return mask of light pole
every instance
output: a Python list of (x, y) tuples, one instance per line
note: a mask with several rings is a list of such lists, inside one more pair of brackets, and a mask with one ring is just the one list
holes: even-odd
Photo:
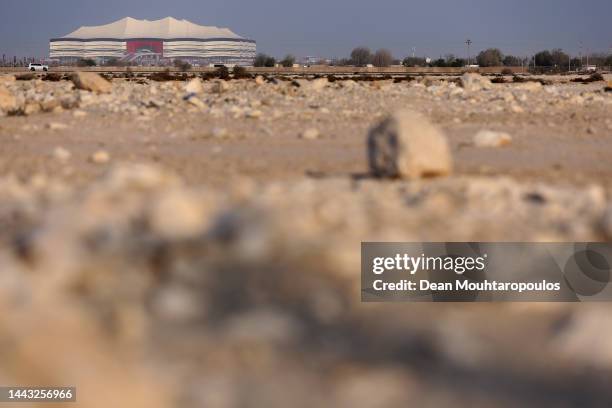
[(586, 50), (586, 64), (588, 70), (589, 62), (589, 53), (590, 51), (588, 47)]
[(467, 39), (465, 43), (467, 44), (468, 54), (468, 66), (472, 65), (471, 64), (471, 58), (470, 47), (472, 43), (472, 41), (471, 39)]

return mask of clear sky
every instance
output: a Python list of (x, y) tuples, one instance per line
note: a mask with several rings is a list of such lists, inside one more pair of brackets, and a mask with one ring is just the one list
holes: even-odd
[(363, 45), (373, 48), (387, 47), (398, 57), (410, 55), (414, 46), (418, 56), (436, 57), (450, 53), (465, 57), (466, 52), (465, 39), (472, 38), (474, 50), (498, 46), (505, 54), (528, 55), (539, 50), (558, 47), (575, 54), (579, 53), (579, 44), (583, 43), (583, 50), (609, 52), (612, 48), (612, 0), (425, 0), (421, 1), (399, 0), (214, 0), (0, 0), (0, 54), (39, 57), (48, 55), (48, 38), (63, 36), (83, 25), (105, 24), (127, 16), (152, 20), (169, 16), (187, 19), (195, 23), (228, 27), (239, 34), (257, 41), (259, 51), (281, 57), (289, 52), (299, 56), (346, 57), (354, 46)]

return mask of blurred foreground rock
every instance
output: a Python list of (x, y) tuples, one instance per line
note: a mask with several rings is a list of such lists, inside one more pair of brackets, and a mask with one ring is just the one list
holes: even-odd
[[(611, 333), (593, 329), (609, 307), (599, 304), (574, 308), (564, 305), (377, 305), (360, 303), (360, 242), (364, 240), (398, 241), (475, 240), (539, 241), (598, 240), (608, 204), (602, 189), (596, 186), (578, 189), (519, 183), (507, 178), (449, 178), (409, 182), (333, 179), (259, 185), (239, 180), (221, 190), (185, 187), (181, 180), (153, 166), (114, 166), (104, 178), (82, 188), (70, 188), (55, 180), (19, 181), (12, 178), (1, 178), (0, 235), (0, 334), (2, 341), (0, 376), (5, 383), (69, 384), (78, 386), (80, 406), (172, 407), (395, 406), (414, 404), (436, 406), (603, 406), (612, 402), (612, 394), (606, 381), (612, 371), (609, 355), (600, 359), (592, 352), (604, 350)], [(597, 371), (588, 370), (596, 361)]]
[(4, 86), (0, 85), (0, 112), (9, 113), (17, 109), (17, 100)]
[(85, 72), (77, 72), (72, 75), (72, 80), (75, 86), (79, 89), (90, 91), (98, 93), (110, 93), (112, 89), (112, 84), (108, 81), (99, 75), (95, 73)]
[(460, 79), (463, 89), (470, 92), (477, 92), (483, 90), (491, 89), (492, 85), (491, 81), (487, 78), (479, 74), (475, 73), (466, 73)]

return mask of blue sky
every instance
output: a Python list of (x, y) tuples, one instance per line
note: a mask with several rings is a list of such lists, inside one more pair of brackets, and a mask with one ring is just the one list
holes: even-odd
[(353, 47), (363, 45), (373, 48), (388, 47), (398, 57), (409, 55), (416, 46), (416, 55), (435, 57), (451, 53), (461, 56), (466, 54), (465, 39), (472, 38), (474, 50), (499, 46), (506, 54), (529, 55), (538, 50), (558, 47), (577, 55), (580, 42), (584, 50), (610, 52), (612, 48), (612, 0), (516, 0), (512, 1), (482, 0), (431, 0), (427, 1), (387, 0), (368, 1), (356, 0), (313, 0), (305, 1), (283, 0), (228, 0), (218, 1), (196, 0), (0, 0), (0, 54), (43, 57), (48, 54), (48, 38), (65, 35), (83, 25), (100, 25), (125, 17), (155, 19), (170, 16), (187, 19), (199, 24), (225, 26), (241, 35), (257, 40), (258, 50), (280, 57), (290, 52), (299, 56), (341, 57), (348, 55)]

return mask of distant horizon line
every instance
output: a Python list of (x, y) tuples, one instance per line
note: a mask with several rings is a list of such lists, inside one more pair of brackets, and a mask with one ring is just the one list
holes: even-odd
[[(598, 50), (591, 50), (581, 53), (579, 52), (575, 53), (568, 51), (564, 48), (558, 47), (543, 48), (535, 52), (523, 53), (510, 53), (506, 54), (501, 47), (487, 47), (478, 50), (474, 50), (472, 56), (474, 58), (481, 52), (490, 49), (499, 49), (505, 55), (529, 58), (540, 52), (546, 51), (550, 51), (558, 49), (572, 57), (600, 55), (612, 56), (612, 49)], [(265, 54), (278, 59), (291, 55), (297, 58), (304, 58), (311, 57), (323, 59), (335, 60), (349, 58), (351, 49), (346, 55), (342, 56), (335, 55), (333, 56), (312, 53), (308, 54), (301, 54), (289, 52), (283, 53), (270, 53), (263, 51), (258, 51), (258, 54)], [(57, 37), (49, 39), (46, 43), (50, 42), (75, 40), (76, 41), (124, 41), (147, 40), (179, 41), (187, 39), (182, 38), (172, 39), (148, 39), (143, 38), (109, 39), (82, 39)], [(452, 55), (458, 58), (463, 58), (463, 55), (451, 52), (442, 52), (444, 53), (421, 54), (413, 56), (416, 58), (443, 58), (449, 55)], [(8, 54), (0, 50), (0, 54), (10, 58), (17, 57), (18, 59), (27, 58), (36, 58), (32, 55), (20, 54)], [(256, 40), (245, 38), (233, 38), (230, 40), (257, 43), (260, 48), (261, 44)], [(393, 55), (395, 59), (403, 59), (412, 57), (409, 52), (407, 54), (397, 58)], [(385, 47), (375, 48), (366, 47), (372, 50), (385, 49)]]

